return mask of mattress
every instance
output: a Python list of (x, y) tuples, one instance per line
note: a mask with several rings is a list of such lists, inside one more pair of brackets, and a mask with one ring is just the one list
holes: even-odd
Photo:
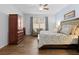
[(38, 45), (39, 48), (43, 46), (44, 45), (51, 45), (49, 44), (53, 45), (57, 45), (56, 44), (58, 45), (69, 44), (78, 44), (78, 36), (76, 35), (67, 35), (59, 33), (54, 33), (49, 31), (43, 32), (45, 31), (41, 32), (38, 36), (39, 42), (39, 47)]

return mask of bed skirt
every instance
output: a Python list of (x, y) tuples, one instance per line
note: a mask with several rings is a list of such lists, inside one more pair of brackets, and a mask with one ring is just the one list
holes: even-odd
[(45, 45), (39, 48), (40, 49), (78, 49), (78, 44), (72, 44), (66, 45), (67, 44), (63, 45)]

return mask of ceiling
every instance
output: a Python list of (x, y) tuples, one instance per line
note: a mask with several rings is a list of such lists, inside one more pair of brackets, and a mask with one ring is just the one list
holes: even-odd
[(60, 10), (68, 5), (69, 4), (48, 4), (48, 6), (49, 10), (47, 11), (40, 11), (39, 8), (40, 7), (39, 4), (15, 4), (14, 6), (18, 9), (22, 11), (23, 13), (28, 14), (26, 13), (31, 14), (55, 14), (60, 11)]

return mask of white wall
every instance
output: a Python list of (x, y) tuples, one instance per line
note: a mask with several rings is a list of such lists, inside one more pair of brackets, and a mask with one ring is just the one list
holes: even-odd
[(0, 11), (7, 14), (12, 14), (10, 13), (14, 14), (18, 14), (23, 15), (21, 14), (22, 12), (17, 9), (16, 6), (15, 6), (11, 4), (10, 5), (8, 4), (0, 4)]
[(0, 12), (0, 48), (1, 48), (7, 45), (8, 43), (8, 15), (4, 14), (5, 13)]
[[(61, 22), (62, 20), (64, 20), (64, 14), (68, 13), (69, 12), (73, 10), (75, 10), (75, 17), (74, 18), (79, 18), (79, 4), (71, 4), (71, 5), (68, 5), (58, 12), (59, 12), (54, 15), (54, 16), (51, 17), (51, 16), (49, 20), (50, 20), (49, 23), (50, 26), (49, 26), (50, 30), (53, 30), (54, 31), (53, 28), (57, 30), (56, 26), (59, 24), (59, 22)], [(71, 19), (73, 19), (72, 17)], [(53, 20), (52, 19), (53, 19)], [(51, 21), (52, 20), (52, 21)], [(53, 24), (53, 25), (52, 25)]]
[[(56, 22), (64, 20), (64, 14), (65, 14), (73, 10), (75, 10), (75, 17), (73, 18), (79, 18), (79, 4), (71, 4), (73, 5), (69, 5), (61, 10), (61, 11), (56, 14)], [(71, 19), (73, 19), (72, 17)]]
[(55, 31), (56, 23), (55, 16), (53, 15), (49, 15), (48, 17), (48, 21), (49, 31), (53, 31), (51, 32)]
[(14, 14), (18, 14), (22, 16), (23, 19), (23, 15), (21, 11), (20, 11), (12, 5), (0, 5), (0, 48), (1, 48), (7, 45), (8, 43), (8, 14), (12, 14), (10, 13)]
[(30, 31), (30, 19), (31, 15), (27, 14), (25, 14), (24, 17), (24, 25), (26, 33), (26, 35), (30, 35), (31, 34)]

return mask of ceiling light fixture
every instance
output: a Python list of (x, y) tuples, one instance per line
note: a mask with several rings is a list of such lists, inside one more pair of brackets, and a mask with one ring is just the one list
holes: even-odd
[(40, 10), (44, 10), (45, 11), (49, 10), (48, 5), (49, 4), (40, 4)]

